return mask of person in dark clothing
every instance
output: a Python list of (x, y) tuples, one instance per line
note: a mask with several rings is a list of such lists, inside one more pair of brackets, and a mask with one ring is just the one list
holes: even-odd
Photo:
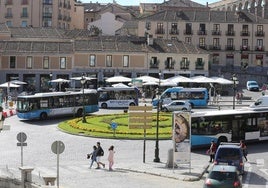
[(95, 169), (100, 169), (100, 165), (104, 166), (102, 167), (105, 168), (105, 164), (101, 162), (101, 158), (104, 154), (104, 152), (100, 144), (100, 142), (97, 142), (96, 158), (97, 164), (97, 168)]
[(209, 162), (214, 162), (215, 155), (217, 147), (216, 143), (212, 140), (211, 143), (209, 150), (210, 160)]

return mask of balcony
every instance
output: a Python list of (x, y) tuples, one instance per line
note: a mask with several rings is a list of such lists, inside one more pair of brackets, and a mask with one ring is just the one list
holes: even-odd
[(235, 31), (231, 30), (227, 31), (226, 32), (226, 36), (235, 36)]
[(45, 13), (47, 12), (43, 13), (43, 18), (52, 18), (52, 13)]
[(154, 69), (158, 69), (159, 68), (158, 64), (159, 66), (159, 60), (154, 59), (156, 60), (151, 60), (150, 63), (150, 68)]
[(53, 5), (52, 0), (43, 0), (43, 5), (52, 5), (52, 3)]
[(184, 35), (193, 35), (193, 31), (191, 30), (184, 30)]
[(198, 47), (202, 49), (207, 50), (207, 45), (203, 44), (199, 44)]
[(29, 13), (25, 12), (21, 14), (21, 18), (28, 18), (28, 14)]
[(247, 45), (242, 45), (244, 46), (240, 46), (240, 50), (243, 51), (249, 51), (250, 49), (251, 48)]
[(170, 35), (178, 35), (179, 33), (178, 29), (171, 29), (169, 32)]
[(256, 31), (255, 34), (256, 37), (264, 37), (265, 36), (265, 32), (263, 31)]
[(213, 36), (220, 36), (221, 35), (221, 31), (217, 30), (212, 30), (211, 32)]
[(250, 36), (250, 32), (248, 31), (241, 31), (240, 34), (240, 36)]
[(209, 50), (221, 50), (221, 46), (219, 45), (210, 45), (209, 48)]
[(205, 30), (198, 30), (197, 33), (197, 35), (207, 35), (207, 31)]
[(231, 51), (235, 50), (235, 46), (233, 45), (226, 45), (225, 48), (226, 51)]
[(63, 17), (60, 13), (58, 16), (58, 20), (62, 20), (63, 18)]
[(6, 13), (5, 16), (5, 18), (13, 18), (13, 14), (11, 13)]
[(255, 46), (255, 51), (264, 51), (264, 46)]
[(156, 29), (155, 34), (165, 34), (165, 30), (163, 29)]

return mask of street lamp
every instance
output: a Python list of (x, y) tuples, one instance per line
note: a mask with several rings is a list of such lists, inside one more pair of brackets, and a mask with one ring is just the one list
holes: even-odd
[(86, 80), (84, 74), (83, 74), (80, 81), (81, 81), (82, 88), (82, 92), (83, 102), (82, 100), (83, 106), (83, 112), (82, 123), (86, 123), (85, 114), (85, 102), (84, 91), (84, 87)]
[(53, 75), (52, 72), (50, 72), (49, 77), (50, 77), (50, 81), (48, 82), (49, 84), (49, 90), (52, 91), (52, 83), (51, 83)]
[(233, 85), (233, 109), (235, 109), (235, 104), (236, 90), (237, 86), (239, 82), (238, 79), (234, 73), (232, 77)]
[(157, 92), (158, 96), (157, 112), (156, 132), (156, 136), (155, 151), (155, 157), (154, 162), (160, 162), (159, 153), (159, 115), (161, 102), (160, 101), (160, 92), (159, 87), (160, 89), (160, 84), (161, 72), (159, 72), (159, 80)]

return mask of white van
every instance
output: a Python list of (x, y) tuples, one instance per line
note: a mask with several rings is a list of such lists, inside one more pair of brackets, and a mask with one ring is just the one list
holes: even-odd
[(251, 108), (262, 107), (268, 107), (268, 95), (263, 95), (265, 96), (262, 96), (256, 100), (253, 104), (250, 105)]

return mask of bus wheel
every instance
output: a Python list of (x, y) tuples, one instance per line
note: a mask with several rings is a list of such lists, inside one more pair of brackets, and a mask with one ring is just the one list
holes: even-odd
[(78, 116), (76, 117), (81, 117), (83, 113), (83, 109), (79, 108), (81, 109), (78, 109), (76, 115)]
[(46, 120), (48, 116), (47, 117), (47, 113), (43, 112), (40, 114), (40, 119), (42, 120)]
[(135, 103), (130, 103), (129, 106), (135, 106)]
[(224, 136), (222, 136), (218, 138), (217, 145), (220, 145), (221, 142), (228, 142), (227, 138)]
[(107, 104), (106, 103), (102, 103), (101, 106), (103, 109), (107, 109)]

